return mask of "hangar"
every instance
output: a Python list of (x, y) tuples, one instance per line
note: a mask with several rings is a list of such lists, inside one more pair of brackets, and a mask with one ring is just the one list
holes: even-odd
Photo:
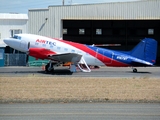
[[(14, 34), (23, 33), (29, 32), (28, 31), (27, 27), (28, 19), (28, 15), (26, 14), (10, 13), (0, 13), (0, 66), (22, 66), (26, 65), (26, 56), (25, 54), (20, 52), (16, 50), (14, 50), (8, 46), (3, 42), (3, 39), (9, 37), (13, 37)], [(17, 54), (12, 54), (12, 53), (16, 53)]]
[(28, 25), (28, 31), (29, 33), (42, 35), (55, 38), (62, 38), (71, 41), (87, 44), (96, 44), (107, 45), (104, 47), (121, 50), (129, 50), (133, 48), (140, 40), (146, 37), (155, 38), (158, 42), (158, 54), (157, 63), (160, 64), (160, 0), (139, 0), (141, 1), (123, 2), (116, 2), (106, 3), (94, 4), (76, 5), (54, 6), (50, 6), (46, 9), (30, 9), (28, 13), (29, 20)]

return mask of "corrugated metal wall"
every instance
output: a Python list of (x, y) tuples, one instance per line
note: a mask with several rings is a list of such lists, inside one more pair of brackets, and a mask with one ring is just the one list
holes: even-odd
[(49, 19), (48, 14), (48, 9), (43, 9), (41, 10), (35, 10), (29, 11), (28, 16), (29, 14), (29, 20), (28, 24), (29, 23), (28, 27), (29, 33), (32, 33), (42, 35), (48, 35), (49, 31), (50, 26), (49, 28), (48, 23), (48, 17)]
[[(62, 37), (62, 29), (63, 23), (62, 25), (62, 20), (67, 19), (72, 19), (76, 20), (77, 19), (82, 20), (80, 19), (93, 20), (116, 20), (143, 19), (160, 19), (160, 0), (144, 0), (142, 1), (128, 2), (108, 3), (99, 4), (83, 5), (63, 6), (51, 6), (50, 5), (48, 9), (34, 10), (29, 10), (29, 32), (35, 34), (43, 35), (51, 37), (55, 37), (59, 38)], [(45, 19), (48, 18), (47, 20)]]

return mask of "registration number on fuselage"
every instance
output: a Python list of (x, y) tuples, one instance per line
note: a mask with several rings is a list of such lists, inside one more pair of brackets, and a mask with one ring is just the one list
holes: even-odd
[(128, 57), (124, 56), (117, 56), (117, 59), (122, 60), (128, 60)]

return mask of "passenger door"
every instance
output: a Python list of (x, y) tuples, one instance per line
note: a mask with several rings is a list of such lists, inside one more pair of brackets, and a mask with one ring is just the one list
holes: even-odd
[[(97, 49), (96, 54), (96, 59), (97, 57), (96, 62), (96, 63), (100, 62), (101, 60), (103, 63), (107, 64), (111, 64), (113, 59), (114, 53), (111, 51), (106, 50), (102, 49)], [(97, 61), (97, 59), (98, 59), (98, 60)], [(99, 60), (100, 60), (100, 61), (99, 61)]]
[(111, 64), (113, 59), (114, 53), (111, 51), (106, 51), (108, 50), (104, 51), (103, 63), (104, 62), (106, 64)]

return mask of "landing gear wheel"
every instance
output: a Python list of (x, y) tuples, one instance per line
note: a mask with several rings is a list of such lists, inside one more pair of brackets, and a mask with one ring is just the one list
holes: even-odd
[(137, 73), (137, 69), (135, 67), (133, 70), (134, 73)]
[(49, 72), (54, 73), (54, 68), (51, 68), (53, 69)]
[(48, 73), (49, 73), (48, 67), (49, 69), (49, 62), (45, 67), (45, 72)]
[(51, 65), (52, 69), (50, 70), (48, 69), (50, 65), (49, 62), (45, 67), (45, 72), (48, 73), (54, 72), (53, 64)]

